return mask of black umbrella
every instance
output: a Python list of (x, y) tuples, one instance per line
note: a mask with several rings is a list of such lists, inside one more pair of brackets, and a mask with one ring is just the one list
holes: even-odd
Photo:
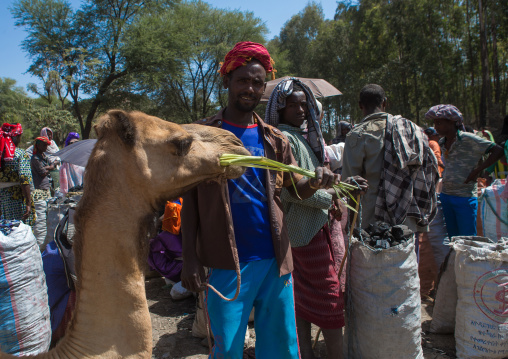
[(62, 161), (76, 165), (86, 167), (89, 157), (97, 141), (96, 139), (89, 139), (85, 140), (79, 141), (72, 143), (61, 150), (52, 155), (54, 156), (58, 156)]

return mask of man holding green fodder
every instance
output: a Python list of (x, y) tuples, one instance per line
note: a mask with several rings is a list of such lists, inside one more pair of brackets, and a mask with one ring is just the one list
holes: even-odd
[[(317, 191), (314, 195), (304, 200), (297, 200), (283, 188), (281, 197), (286, 217), (294, 265), (293, 275), (294, 279), (295, 307), (300, 352), (303, 359), (314, 359), (311, 336), (311, 324), (315, 324), (322, 329), (327, 349), (327, 359), (343, 359), (342, 336), (342, 327), (344, 327), (344, 299), (341, 289), (338, 265), (341, 258), (335, 258), (339, 255), (335, 249), (338, 244), (333, 241), (328, 224), (328, 211), (339, 198), (333, 189)], [(318, 107), (312, 91), (298, 79), (288, 79), (280, 82), (275, 88), (268, 101), (265, 122), (277, 127), (289, 140), (293, 154), (300, 167), (310, 170), (322, 165), (326, 161), (323, 149), (323, 139), (318, 122)], [(366, 181), (362, 178), (358, 177), (353, 180), (349, 179), (344, 182), (356, 182), (362, 189), (366, 189)], [(307, 131), (301, 127), (307, 120)], [(310, 132), (316, 135), (309, 136)], [(343, 241), (342, 234), (339, 240)]]
[[(210, 357), (242, 358), (245, 334), (251, 309), (255, 306), (256, 357), (266, 359), (298, 358), (299, 354), (295, 323), (293, 291), (291, 273), (293, 266), (289, 241), (280, 199), (281, 188), (285, 187), (296, 196), (307, 198), (319, 188), (328, 188), (338, 182), (338, 177), (326, 168), (318, 167), (315, 171), (315, 179), (309, 180), (298, 174), (258, 168), (247, 168), (243, 176), (235, 180), (203, 183), (186, 194), (183, 199), (185, 204), (182, 209), (183, 267), (181, 276), (184, 287), (193, 291), (206, 291), (206, 304), (215, 341)], [(277, 129), (265, 124), (254, 111), (264, 91), (266, 73), (273, 71), (273, 61), (264, 46), (250, 42), (240, 42), (226, 56), (220, 72), (223, 77), (224, 88), (228, 89), (228, 106), (213, 117), (199, 121), (204, 125), (221, 127), (235, 133), (253, 155), (259, 155), (287, 164), (295, 164), (287, 138)], [(210, 269), (207, 284), (204, 275), (203, 265)], [(215, 287), (225, 298), (213, 291), (210, 287)]]

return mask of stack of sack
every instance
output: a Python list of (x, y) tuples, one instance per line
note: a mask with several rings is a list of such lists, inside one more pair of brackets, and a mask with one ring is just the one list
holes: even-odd
[(458, 358), (477, 359), (502, 359), (508, 357), (508, 241), (502, 237), (498, 243), (484, 237), (470, 236), (472, 237), (454, 237), (452, 247), (443, 267), (438, 284), (432, 322), (430, 328), (430, 332), (442, 334), (455, 334), (456, 346), (456, 354)]

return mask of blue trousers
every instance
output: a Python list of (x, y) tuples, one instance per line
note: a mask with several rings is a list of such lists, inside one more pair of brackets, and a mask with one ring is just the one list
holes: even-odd
[[(215, 343), (209, 358), (214, 359), (242, 359), (245, 335), (251, 310), (255, 307), (255, 318), (254, 323), (256, 335), (256, 345), (255, 350), (256, 358), (271, 359), (289, 359), (300, 358), (298, 346), (294, 305), (294, 297), (291, 273), (280, 277), (276, 259), (266, 259), (241, 264), (241, 287), (239, 297), (234, 302), (229, 302), (222, 299), (210, 289), (207, 290), (206, 298), (212, 333), (215, 339)], [(236, 274), (234, 270), (211, 269), (208, 282), (228, 298), (233, 298), (236, 288)]]
[(447, 230), (449, 238), (456, 236), (474, 236), (478, 233), (476, 227), (477, 221), (477, 217), (478, 201), (477, 197), (463, 197), (453, 196), (442, 193), (441, 192), (440, 197)]
[(445, 258), (449, 252), (450, 248), (447, 244), (449, 243), (449, 239), (444, 217), (443, 210), (440, 198), (440, 194), (438, 194), (437, 208), (437, 212), (435, 217), (429, 226), (429, 231), (427, 237), (431, 245), (433, 252), (435, 261), (438, 271)]

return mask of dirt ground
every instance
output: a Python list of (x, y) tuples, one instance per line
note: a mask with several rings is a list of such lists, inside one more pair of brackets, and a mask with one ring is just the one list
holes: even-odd
[[(193, 297), (179, 301), (172, 300), (170, 293), (170, 287), (166, 286), (163, 278), (150, 278), (146, 282), (147, 299), (152, 321), (153, 337), (153, 350), (152, 359), (175, 359), (179, 358), (198, 359), (206, 359), (208, 352), (207, 339), (193, 338), (191, 331), (196, 309), (196, 301)], [(453, 335), (436, 335), (428, 332), (432, 313), (432, 304), (424, 302), (422, 306), (422, 343), (425, 359), (440, 359), (455, 358), (455, 343)], [(250, 338), (244, 354), (244, 359), (254, 358), (255, 333), (251, 324), (249, 330)], [(323, 359), (327, 358), (324, 341), (321, 335), (315, 349), (315, 355)], [(317, 327), (313, 327), (313, 338), (317, 332)]]

